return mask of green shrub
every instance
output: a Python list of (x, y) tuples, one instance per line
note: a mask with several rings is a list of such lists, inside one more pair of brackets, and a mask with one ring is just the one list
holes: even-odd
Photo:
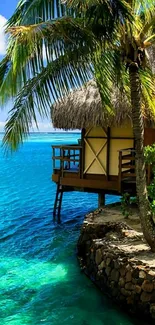
[(155, 144), (154, 144), (150, 146), (146, 146), (144, 149), (144, 153), (145, 159), (146, 164), (148, 164), (152, 166), (152, 170), (153, 176), (152, 182), (148, 186), (148, 194), (150, 201), (151, 207), (154, 214), (155, 212)]
[(137, 197), (131, 197), (129, 193), (124, 193), (121, 198), (121, 209), (122, 213), (126, 219), (127, 217), (128, 219), (129, 215), (132, 215), (132, 211), (131, 206), (133, 204), (137, 204)]

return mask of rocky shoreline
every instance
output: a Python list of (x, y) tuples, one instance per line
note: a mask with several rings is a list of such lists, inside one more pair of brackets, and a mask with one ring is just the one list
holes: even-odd
[(155, 259), (153, 253), (150, 252), (149, 248), (143, 240), (142, 233), (133, 229), (125, 222), (121, 218), (115, 222), (110, 220), (110, 214), (113, 214), (113, 210), (109, 208), (109, 212), (103, 210), (87, 215), (84, 221), (78, 243), (78, 252), (81, 268), (100, 289), (122, 307), (129, 312), (145, 317), (150, 320), (155, 320)]

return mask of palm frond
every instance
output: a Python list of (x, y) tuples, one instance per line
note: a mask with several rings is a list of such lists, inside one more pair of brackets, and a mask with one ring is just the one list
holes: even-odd
[(5, 146), (9, 146), (13, 149), (16, 149), (18, 146), (29, 133), (30, 128), (33, 122), (37, 123), (35, 108), (39, 113), (42, 118), (48, 116), (51, 103), (68, 94), (71, 89), (79, 87), (91, 78), (92, 78), (93, 69), (89, 62), (89, 56), (87, 56), (87, 60), (83, 61), (83, 57), (79, 60), (74, 62), (74, 57), (77, 53), (67, 53), (69, 54), (50, 63), (35, 77), (28, 81), (24, 87), (19, 93), (16, 98), (13, 109), (10, 112), (10, 116), (6, 124), (5, 131), (4, 142), (3, 140)]
[(124, 87), (125, 73), (125, 69), (123, 65), (122, 66), (122, 61), (120, 53), (118, 49), (107, 49), (102, 54), (99, 59), (95, 61), (94, 66), (96, 82), (97, 82), (103, 103), (110, 109), (112, 109), (111, 95), (113, 91), (113, 88), (117, 88), (123, 91)]
[(9, 68), (10, 62), (9, 58), (8, 57), (7, 55), (6, 57), (4, 57), (2, 61), (0, 63), (0, 88), (2, 84), (2, 83), (4, 80), (7, 74)]
[(144, 15), (141, 17), (140, 18), (142, 26), (140, 31), (139, 32), (139, 38), (140, 38), (144, 41), (148, 38), (150, 37), (148, 36), (152, 36), (151, 34), (153, 33), (154, 35), (155, 19), (155, 8), (153, 7), (145, 10), (145, 15)]
[[(6, 56), (0, 64), (0, 99), (2, 104), (12, 97), (15, 98), (14, 107), (10, 112), (5, 131), (4, 145), (16, 149), (28, 133), (34, 122), (37, 126), (36, 110), (43, 117), (48, 116), (51, 103), (63, 98), (73, 89), (79, 87), (94, 75), (98, 85), (104, 105), (113, 114), (113, 108), (111, 102), (111, 95), (114, 85), (130, 99), (128, 74), (123, 63), (128, 62), (128, 56), (132, 61), (135, 57), (127, 54), (131, 52), (135, 53), (146, 41), (152, 43), (155, 26), (152, 0), (67, 0), (62, 2), (58, 0), (21, 0), (14, 14), (8, 22), (6, 31), (9, 35), (9, 43)], [(140, 72), (142, 86), (143, 102), (154, 112), (154, 93), (153, 75), (147, 70)]]
[[(68, 52), (76, 53), (75, 57), (78, 61), (78, 55), (85, 57), (85, 53), (88, 52), (92, 53), (97, 49), (98, 44), (92, 32), (84, 26), (83, 22), (80, 18), (74, 19), (68, 16), (60, 19), (47, 22), (48, 23), (25, 26), (18, 26), (10, 28), (10, 30), (12, 37), (10, 45), (11, 50), (9, 57), (10, 63), (5, 78), (2, 74), (0, 92), (1, 105), (12, 97), (17, 95), (21, 88), (25, 85), (27, 81), (35, 76), (42, 71), (43, 68), (51, 62)], [(4, 64), (2, 62), (2, 70)]]
[(20, 0), (19, 3), (15, 12), (12, 16), (8, 21), (7, 26), (9, 28), (14, 26), (25, 25), (35, 24), (57, 18), (66, 15), (72, 11), (67, 12), (66, 5), (61, 4), (61, 0)]
[(144, 70), (140, 70), (140, 77), (142, 88), (143, 106), (149, 111), (150, 115), (155, 117), (155, 77), (150, 69), (146, 69), (144, 72)]

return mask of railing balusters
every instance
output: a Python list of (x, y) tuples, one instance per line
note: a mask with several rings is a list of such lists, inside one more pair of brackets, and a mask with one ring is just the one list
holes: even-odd
[(53, 159), (53, 169), (55, 169), (55, 158), (54, 160), (53, 157), (55, 157), (55, 148), (52, 148), (53, 153), (52, 159)]
[[(134, 179), (136, 178), (136, 174), (135, 157), (135, 149), (129, 148), (127, 149), (123, 149), (119, 151), (119, 169), (118, 176), (119, 190), (121, 193), (121, 185), (123, 180), (132, 179), (130, 178)], [(148, 165), (146, 167), (146, 176), (147, 184), (149, 185), (151, 181), (151, 167), (152, 166)], [(129, 152), (128, 154), (126, 153)]]
[[(59, 146), (55, 145), (56, 146), (52, 146), (53, 154), (53, 158), (52, 156), (53, 162), (53, 169), (59, 169), (61, 174), (61, 177), (64, 177), (64, 174), (66, 170), (68, 172), (73, 170), (76, 173), (80, 176), (81, 174), (81, 162), (82, 146), (76, 145), (63, 146)], [(57, 159), (60, 163), (60, 165), (58, 168), (56, 165), (56, 161)]]

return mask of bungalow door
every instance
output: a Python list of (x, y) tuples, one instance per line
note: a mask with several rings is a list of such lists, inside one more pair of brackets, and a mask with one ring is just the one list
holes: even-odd
[(96, 174), (107, 175), (107, 144), (108, 140), (107, 135), (107, 130), (102, 127), (93, 127), (86, 130), (85, 129), (84, 139), (83, 137), (84, 145), (84, 169), (83, 174)]

